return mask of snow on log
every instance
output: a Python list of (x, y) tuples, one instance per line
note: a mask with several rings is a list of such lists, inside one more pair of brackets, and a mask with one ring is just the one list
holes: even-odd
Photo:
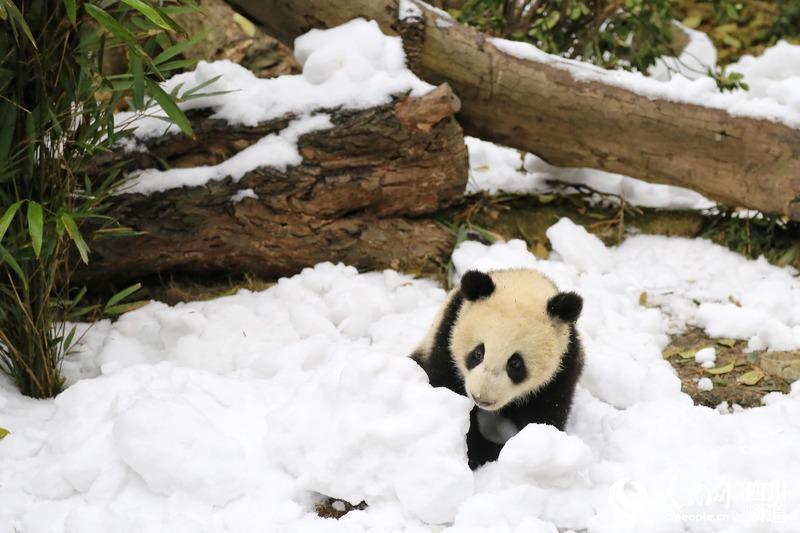
[(196, 186), (187, 185), (196, 176), (214, 168), (223, 168), (224, 163), (265, 138), (278, 138), (295, 118), (291, 115), (250, 126), (232, 125), (201, 110), (191, 111), (195, 139), (176, 133), (148, 138), (134, 153), (116, 152), (94, 161), (90, 172), (101, 176), (104, 170), (124, 161), (126, 173), (165, 165), (170, 169), (162, 179), (179, 179), (182, 186), (137, 180), (128, 191), (111, 198), (110, 213), (141, 236), (95, 240), (90, 265), (77, 273), (80, 278), (120, 279), (167, 271), (202, 272), (225, 271), (251, 272), (267, 276), (287, 275), (322, 261), (340, 261), (359, 267), (417, 269), (440, 259), (452, 250), (453, 238), (428, 216), (463, 197), (469, 165), (462, 130), (454, 118), (459, 102), (445, 84), (422, 96), (395, 97), (390, 103), (359, 110), (325, 110), (332, 126), (303, 133), (295, 141), (303, 162), (283, 166), (258, 166), (239, 177), (204, 179)]
[(360, 16), (377, 21), (384, 32), (403, 36), (410, 67), (417, 75), (432, 83), (448, 82), (463, 103), (459, 119), (467, 134), (534, 153), (557, 166), (597, 168), (654, 182), (691, 188), (726, 204), (743, 206), (800, 219), (800, 113), (790, 108), (754, 98), (743, 103), (738, 95), (712, 93), (713, 87), (698, 92), (698, 85), (679, 78), (673, 83), (655, 81), (633, 73), (612, 72), (545, 54), (530, 45), (494, 39), (455, 22), (446, 13), (414, 0), (399, 1), (395, 0), (350, 0), (346, 1), (292, 0), (228, 0), (234, 6), (265, 27), (267, 31), (286, 43), (312, 28), (333, 27)]

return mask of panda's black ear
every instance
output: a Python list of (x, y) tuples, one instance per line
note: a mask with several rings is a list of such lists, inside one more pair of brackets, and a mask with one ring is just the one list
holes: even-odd
[(547, 312), (550, 317), (556, 319), (569, 323), (574, 323), (578, 318), (582, 310), (583, 304), (583, 298), (574, 292), (561, 292), (550, 298), (547, 304)]
[(470, 270), (463, 275), (461, 279), (461, 292), (468, 301), (475, 301), (489, 296), (494, 292), (495, 286), (493, 281), (490, 276), (485, 273), (474, 270)]

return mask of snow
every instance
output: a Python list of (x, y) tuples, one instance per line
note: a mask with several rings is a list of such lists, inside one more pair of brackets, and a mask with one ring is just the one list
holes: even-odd
[[(744, 81), (751, 86), (751, 90), (720, 93), (714, 80), (707, 76), (699, 76), (695, 73), (685, 75), (688, 69), (683, 68), (667, 80), (663, 61), (655, 70), (656, 78), (648, 77), (638, 73), (620, 70), (607, 70), (594, 65), (547, 54), (529, 43), (493, 38), (489, 38), (490, 43), (503, 53), (516, 58), (541, 62), (570, 73), (576, 81), (590, 82), (595, 81), (629, 90), (653, 100), (659, 99), (725, 110), (731, 115), (761, 118), (785, 124), (794, 128), (800, 127), (800, 46), (781, 41), (760, 57), (745, 57), (728, 67), (728, 72), (740, 72), (745, 75)], [(704, 59), (711, 59), (703, 38), (694, 32), (690, 36), (694, 43), (688, 53), (696, 52)], [(691, 67), (698, 61), (690, 61), (687, 65)]]
[(697, 351), (695, 355), (695, 361), (699, 364), (704, 368), (711, 368), (715, 365), (716, 359), (716, 350), (712, 347), (708, 347)]
[[(220, 180), (229, 177), (236, 181), (255, 168), (267, 166), (283, 169), (287, 166), (299, 164), (302, 160), (297, 150), (297, 139), (301, 134), (332, 127), (329, 115), (323, 111), (337, 108), (350, 109), (363, 109), (388, 103), (394, 95), (409, 93), (417, 96), (428, 92), (432, 86), (420, 80), (406, 67), (401, 38), (384, 35), (375, 21), (355, 19), (340, 26), (326, 30), (312, 30), (296, 39), (294, 53), (303, 68), (302, 74), (260, 79), (246, 69), (228, 60), (210, 62), (200, 61), (194, 71), (176, 75), (161, 84), (166, 93), (178, 90), (179, 95), (203, 85), (199, 93), (210, 95), (188, 99), (179, 105), (183, 110), (210, 109), (212, 118), (222, 119), (233, 125), (254, 126), (263, 122), (288, 116), (293, 118), (288, 127), (279, 133), (269, 135), (220, 164), (188, 169), (146, 170), (132, 180), (122, 192), (148, 194), (177, 187), (202, 185), (210, 180)], [(164, 113), (157, 105), (144, 115), (121, 113), (116, 116), (117, 123), (136, 127), (136, 139), (143, 141), (177, 131), (175, 127), (164, 120)], [(131, 150), (142, 149), (135, 145), (126, 147)]]
[(258, 196), (252, 188), (248, 188), (246, 189), (242, 189), (238, 191), (229, 198), (230, 202), (234, 203), (238, 203), (242, 201), (247, 198), (256, 199), (260, 198)]
[(703, 391), (711, 391), (714, 387), (711, 379), (707, 377), (704, 377), (699, 379), (697, 384), (698, 390)]
[[(468, 533), (479, 531), (693, 532), (796, 531), (800, 518), (800, 463), (792, 460), (800, 441), (800, 381), (787, 396), (773, 392), (759, 409), (713, 409), (697, 406), (680, 390), (680, 381), (661, 354), (670, 334), (691, 325), (716, 328), (707, 305), (734, 306), (746, 314), (723, 316), (721, 324), (753, 334), (747, 341), (770, 343), (764, 332), (775, 324), (791, 329), (800, 326), (800, 287), (794, 271), (747, 259), (706, 241), (637, 235), (610, 249), (565, 218), (547, 230), (555, 252), (546, 260), (536, 259), (521, 240), (485, 245), (467, 240), (453, 254), (455, 271), (523, 266), (539, 269), (565, 290), (578, 291), (586, 301), (578, 327), (586, 348), (586, 365), (566, 432), (531, 424), (509, 439), (498, 460), (473, 473), (466, 466), (464, 435), (469, 422), (470, 401), (445, 389), (431, 389), (423, 371), (407, 357), (422, 336), (446, 293), (433, 283), (389, 271), (360, 274), (352, 267), (322, 263), (261, 292), (242, 291), (216, 300), (169, 306), (155, 302), (89, 329), (63, 367), (70, 387), (55, 400), (32, 400), (19, 395), (6, 378), (0, 379), (0, 426), (12, 432), (0, 442), (0, 532), (257, 531), (390, 531)], [(369, 506), (337, 520), (316, 517), (313, 506), (323, 495)], [(641, 292), (648, 292), (648, 308), (638, 304)]]
[(647, 207), (667, 209), (690, 209), (699, 210), (712, 208), (716, 204), (696, 192), (679, 187), (649, 183), (621, 175), (588, 168), (564, 168), (552, 166), (533, 154), (524, 154), (516, 150), (471, 137), (466, 137), (470, 164), (467, 194), (485, 191), (494, 194), (501, 192), (518, 193), (547, 193), (555, 191), (569, 193), (571, 188), (564, 189), (563, 185), (585, 185), (598, 192), (620, 196), (629, 204)]
[(648, 69), (648, 77), (664, 82), (669, 81), (675, 73), (688, 79), (693, 80), (706, 76), (708, 68), (717, 64), (717, 51), (711, 39), (703, 32), (686, 27), (675, 21), (674, 26), (687, 35), (688, 41), (678, 57), (663, 56), (657, 60), (655, 65)]
[[(11, 431), (0, 443), (0, 533), (300, 532), (593, 533), (691, 533), (796, 532), (800, 521), (800, 381), (787, 394), (769, 393), (760, 408), (694, 406), (662, 352), (671, 335), (698, 326), (711, 336), (746, 340), (748, 350), (800, 349), (800, 281), (795, 270), (745, 258), (705, 240), (638, 235), (610, 248), (565, 217), (546, 230), (554, 253), (538, 260), (521, 239), (487, 245), (466, 240), (451, 254), (456, 279), (469, 269), (534, 268), (550, 277), (562, 290), (578, 291), (586, 301), (578, 326), (587, 359), (566, 432), (538, 424), (514, 432), (503, 420), (481, 417), (482, 429), (507, 442), (498, 460), (472, 473), (467, 466), (465, 441), (471, 402), (449, 390), (431, 388), (424, 373), (408, 356), (426, 331), (447, 293), (435, 284), (391, 271), (362, 273), (350, 266), (321, 263), (258, 293), (245, 290), (216, 300), (169, 305), (153, 302), (112, 321), (78, 325), (82, 341), (63, 363), (68, 389), (52, 401), (22, 397), (6, 377), (0, 376), (0, 426)], [(184, 110), (211, 107), (215, 118), (246, 126), (292, 114), (290, 125), (216, 167), (144, 171), (131, 190), (146, 193), (218, 179), (238, 179), (254, 167), (298, 164), (297, 136), (331, 125), (325, 110), (340, 106), (356, 109), (388, 102), (392, 94), (430, 90), (406, 69), (400, 39), (383, 36), (375, 23), (357, 19), (341, 27), (307, 33), (294, 46), (304, 74), (264, 80), (229, 62), (205, 63), (164, 83), (167, 92), (216, 80), (204, 90), (226, 92), (184, 102)], [(721, 95), (712, 92), (706, 79), (673, 74), (668, 82), (599, 69), (544, 55), (526, 44), (491, 41), (508, 53), (536, 56), (571, 71), (579, 79), (605, 79), (661, 99), (702, 99), (705, 105), (797, 123), (800, 48), (782, 42), (759, 58), (744, 58), (732, 69), (744, 72), (752, 92)], [(557, 169), (532, 156), (469, 138), (472, 190), (548, 192), (551, 180), (587, 184), (641, 206), (704, 208), (709, 202), (692, 192), (584, 169)], [(336, 520), (317, 517), (313, 505), (329, 496), (338, 510), (365, 500), (368, 506)], [(167, 133), (163, 120), (136, 116), (140, 141)], [(700, 57), (708, 52), (701, 37), (693, 34), (687, 53)], [(715, 364), (714, 347), (696, 352), (696, 363)], [(252, 189), (240, 189), (229, 201), (258, 197)], [(711, 381), (702, 377), (697, 387), (710, 391)]]
[(286, 167), (298, 165), (303, 161), (297, 147), (297, 141), (301, 135), (314, 131), (333, 127), (328, 114), (316, 114), (301, 120), (292, 121), (289, 126), (279, 133), (267, 135), (248, 147), (243, 149), (217, 165), (206, 165), (197, 167), (175, 168), (166, 170), (152, 169), (142, 170), (121, 192), (148, 194), (179, 187), (201, 186), (212, 180), (221, 180), (229, 177), (236, 183), (249, 172), (266, 165), (284, 171)]
[(398, 10), (398, 18), (401, 20), (412, 19), (416, 18), (418, 19), (423, 17), (423, 13), (419, 6), (415, 4), (413, 0), (400, 0)]

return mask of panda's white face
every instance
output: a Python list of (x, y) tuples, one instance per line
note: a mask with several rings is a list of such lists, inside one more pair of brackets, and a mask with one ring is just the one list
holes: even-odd
[(516, 400), (521, 400), (550, 381), (559, 369), (561, 358), (568, 347), (570, 334), (569, 324), (548, 314), (548, 302), (559, 293), (548, 279), (531, 270), (493, 271), (490, 276), (494, 286), (490, 295), (473, 300), (465, 299), (451, 334), (451, 348), (455, 362), (463, 379), (467, 394), (480, 408), (491, 411), (497, 410)]

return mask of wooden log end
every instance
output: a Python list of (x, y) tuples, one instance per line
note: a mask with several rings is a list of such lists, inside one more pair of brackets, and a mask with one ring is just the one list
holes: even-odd
[(452, 116), (460, 110), (460, 101), (446, 82), (428, 93), (418, 98), (407, 97), (396, 104), (395, 109), (395, 115), (399, 122), (408, 129), (429, 132), (437, 124), (446, 118)]

